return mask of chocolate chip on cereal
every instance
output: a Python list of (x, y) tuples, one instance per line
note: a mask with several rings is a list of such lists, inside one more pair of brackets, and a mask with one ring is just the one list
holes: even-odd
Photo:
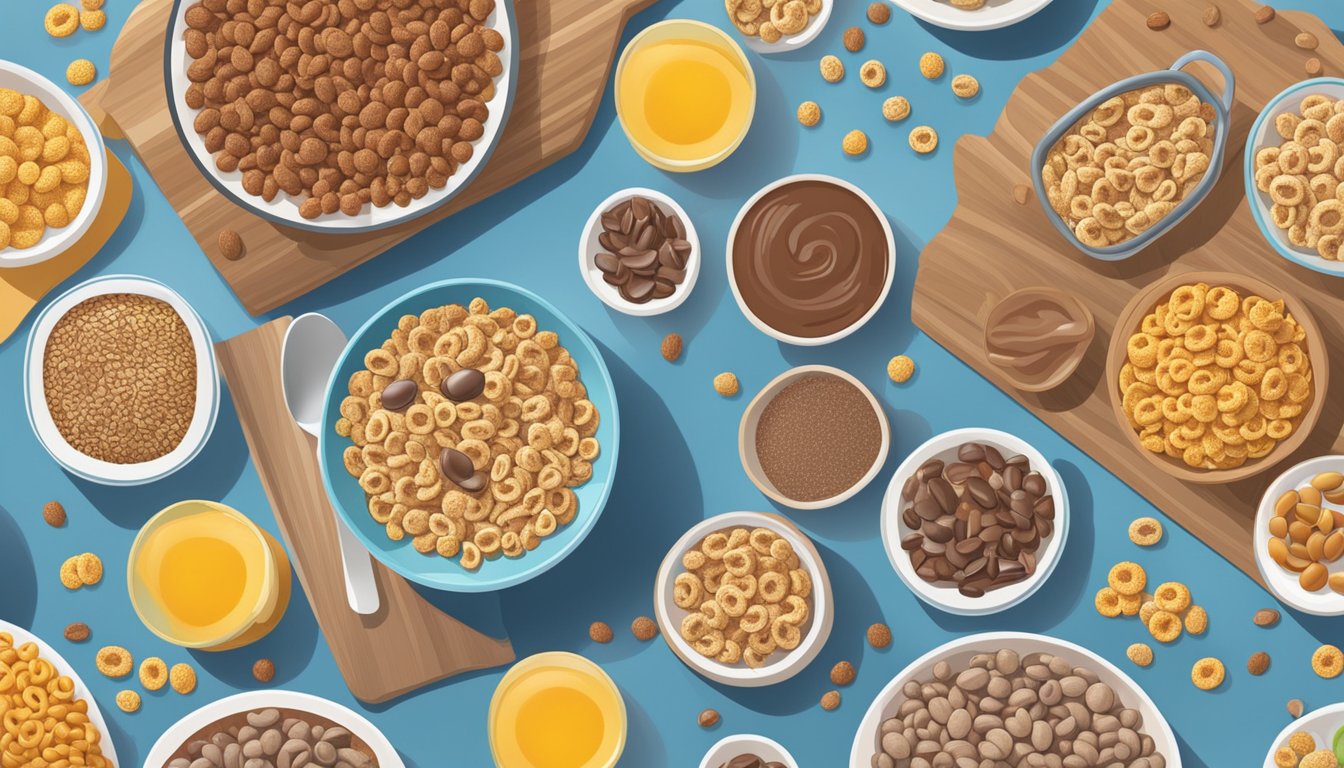
[(453, 373), (443, 380), (440, 385), (440, 391), (445, 397), (454, 402), (466, 402), (474, 399), (483, 393), (486, 381), (484, 373), (473, 368), (464, 368)]
[(472, 460), (468, 455), (456, 449), (449, 447), (443, 447), (440, 451), (438, 463), (441, 473), (448, 480), (459, 485), (471, 479), (476, 473)]
[(400, 379), (392, 382), (385, 387), (381, 396), (381, 407), (391, 411), (400, 411), (409, 407), (418, 395), (419, 389), (417, 382), (411, 379)]
[(67, 514), (62, 504), (57, 501), (50, 501), (45, 504), (43, 510), (43, 519), (50, 526), (59, 528), (67, 524)]
[(837, 690), (832, 690), (824, 693), (820, 700), (820, 705), (823, 710), (828, 711), (832, 711), (838, 708), (841, 702), (841, 694)]
[(843, 34), (842, 41), (846, 50), (850, 52), (858, 52), (864, 47), (866, 38), (864, 31), (858, 27), (848, 27)]
[(221, 256), (228, 260), (233, 261), (240, 259), (243, 254), (244, 248), (242, 239), (238, 232), (230, 228), (223, 228), (218, 235), (218, 247)]
[(79, 643), (87, 641), (91, 635), (91, 631), (88, 625), (82, 622), (75, 622), (68, 625), (64, 631), (64, 636), (67, 641)]
[(867, 8), (866, 15), (867, 19), (872, 23), (878, 25), (882, 25), (887, 23), (891, 16), (891, 10), (886, 2), (876, 1), (869, 4)]
[(274, 678), (276, 671), (274, 662), (269, 659), (264, 658), (256, 660), (252, 668), (252, 675), (258, 682), (267, 683), (271, 682)]
[(680, 334), (674, 333), (669, 333), (664, 338), (660, 346), (660, 353), (665, 360), (669, 362), (674, 362), (678, 360), (682, 354), (684, 342)]
[(866, 634), (867, 640), (871, 647), (878, 649), (884, 649), (891, 645), (893, 638), (891, 630), (886, 624), (880, 623), (875, 623), (869, 627)]
[(481, 492), (486, 486), (488, 479), (488, 475), (483, 472), (475, 472), (472, 476), (463, 480), (457, 484), (462, 490), (473, 494)]
[(701, 711), (698, 716), (697, 721), (700, 727), (708, 729), (713, 727), (720, 722), (720, 715), (718, 711), (711, 708), (708, 708)]
[(649, 617), (645, 616), (640, 616), (633, 621), (631, 627), (632, 634), (640, 641), (647, 641), (653, 639), (658, 633), (658, 627), (655, 621)]
[(834, 665), (830, 673), (830, 679), (832, 683), (838, 686), (846, 686), (852, 684), (856, 678), (856, 671), (853, 665), (847, 661), (841, 661)]
[(607, 623), (600, 621), (596, 621), (591, 624), (589, 630), (589, 637), (595, 642), (603, 644), (610, 643), (614, 638), (614, 633), (611, 627)]
[(1147, 17), (1146, 25), (1150, 30), (1157, 31), (1164, 30), (1170, 26), (1171, 22), (1170, 15), (1165, 11), (1158, 10), (1152, 13)]

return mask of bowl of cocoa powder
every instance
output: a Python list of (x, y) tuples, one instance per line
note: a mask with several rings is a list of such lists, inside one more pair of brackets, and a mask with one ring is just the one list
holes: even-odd
[(825, 365), (809, 365), (792, 368), (768, 383), (747, 406), (739, 427), (739, 452), (746, 473), (759, 490), (775, 502), (792, 508), (807, 510), (834, 507), (855, 495), (877, 475), (889, 454), (890, 426), (879, 402), (860, 381), (845, 371)]

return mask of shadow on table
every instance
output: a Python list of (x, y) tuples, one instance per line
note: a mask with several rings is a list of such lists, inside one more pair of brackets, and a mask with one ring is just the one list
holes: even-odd
[[(171, 504), (187, 499), (218, 501), (224, 498), (237, 482), (249, 460), (249, 454), (230, 393), (221, 380), (220, 406), (214, 429), (206, 445), (190, 464), (167, 478), (142, 485), (121, 487), (98, 484), (67, 473), (73, 484), (98, 512), (115, 525), (128, 530), (138, 530), (150, 517)], [(250, 517), (270, 514), (265, 507), (254, 510), (238, 510)]]
[[(318, 628), (307, 598), (296, 575), (293, 580), (293, 589), (285, 615), (272, 632), (263, 638), (242, 648), (218, 652), (190, 650), (192, 657), (199, 666), (211, 675), (233, 688), (242, 689), (255, 689), (281, 686), (307, 667), (316, 647)], [(269, 659), (275, 663), (275, 679), (267, 683), (261, 683), (252, 676), (253, 664), (259, 659)]]
[(1184, 738), (1178, 733), (1174, 733), (1179, 748), (1182, 764), (1184, 768), (1209, 768)]
[(1099, 0), (1060, 0), (1051, 4), (1027, 20), (1005, 28), (987, 31), (962, 31), (950, 30), (920, 21), (920, 25), (945, 44), (963, 53), (979, 59), (998, 60), (1017, 60), (1035, 57), (1057, 51), (1068, 43), (1087, 25)]
[(620, 761), (621, 765), (639, 766), (641, 768), (665, 768), (667, 764), (667, 750), (659, 733), (659, 729), (629, 690), (623, 692), (627, 713), (627, 744)]
[(117, 752), (118, 763), (122, 766), (132, 766), (141, 764), (141, 756), (138, 752), (137, 746), (131, 735), (113, 718), (104, 706), (103, 708), (104, 718), (108, 731), (107, 736), (112, 742)]
[(31, 627), (35, 612), (37, 597), (37, 586), (33, 560), (30, 548), (16, 520), (4, 507), (0, 505), (0, 583), (6, 586), (0, 592), (0, 618), (23, 627)]

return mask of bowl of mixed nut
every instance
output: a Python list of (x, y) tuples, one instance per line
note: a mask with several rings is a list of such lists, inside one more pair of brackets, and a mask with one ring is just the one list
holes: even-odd
[(372, 231), (404, 222), (437, 208), (467, 186), (484, 165), (502, 133), (514, 95), (518, 54), (509, 0), (433, 0), (409, 6), (389, 0), (306, 1), (287, 5), (253, 1), (176, 0), (167, 41), (166, 60), (170, 113), (192, 160), (215, 188), (239, 206), (276, 223), (313, 231), (348, 233)]
[(953, 430), (934, 437), (911, 453), (895, 472), (883, 501), (881, 520), (883, 542), (894, 569), (915, 595), (930, 605), (958, 615), (988, 615), (1015, 606), (1037, 591), (1057, 566), (1068, 534), (1069, 510), (1067, 493), (1061, 478), (1040, 451), (1013, 435), (990, 429), (972, 428)]
[(580, 239), (578, 254), (580, 272), (589, 288), (608, 307), (629, 315), (645, 317), (666, 313), (681, 305), (689, 296), (697, 281), (701, 264), (700, 242), (695, 227), (684, 209), (666, 194), (648, 188), (629, 188), (614, 193), (597, 206), (587, 221)]
[(1326, 616), (1344, 615), (1344, 455), (1327, 455), (1304, 461), (1283, 472), (1266, 490), (1257, 510), (1253, 535), (1256, 562), (1264, 583), (1279, 600), (1304, 613)]

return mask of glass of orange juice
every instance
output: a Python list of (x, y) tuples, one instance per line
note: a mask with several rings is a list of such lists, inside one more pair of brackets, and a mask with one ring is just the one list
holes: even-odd
[(610, 768), (616, 764), (624, 748), (626, 737), (626, 709), (619, 690), (609, 676), (598, 666), (584, 657), (564, 652), (547, 652), (531, 656), (518, 663), (506, 673), (496, 689), (489, 708), (488, 729), (492, 752), (497, 768)]
[(240, 647), (263, 637), (275, 627), (286, 610), (291, 590), (291, 568), (281, 544), (245, 516), (225, 505), (204, 500), (179, 501), (158, 513), (143, 526), (131, 547), (128, 564), (128, 583), (132, 605), (147, 628), (165, 640), (184, 647), (215, 651)]
[(668, 171), (685, 172), (706, 169), (728, 157), (742, 142), (750, 128), (756, 104), (756, 82), (749, 62), (736, 42), (720, 29), (698, 21), (679, 19), (654, 23), (634, 37), (622, 53), (615, 74), (615, 104), (622, 128), (636, 152), (651, 164)]

